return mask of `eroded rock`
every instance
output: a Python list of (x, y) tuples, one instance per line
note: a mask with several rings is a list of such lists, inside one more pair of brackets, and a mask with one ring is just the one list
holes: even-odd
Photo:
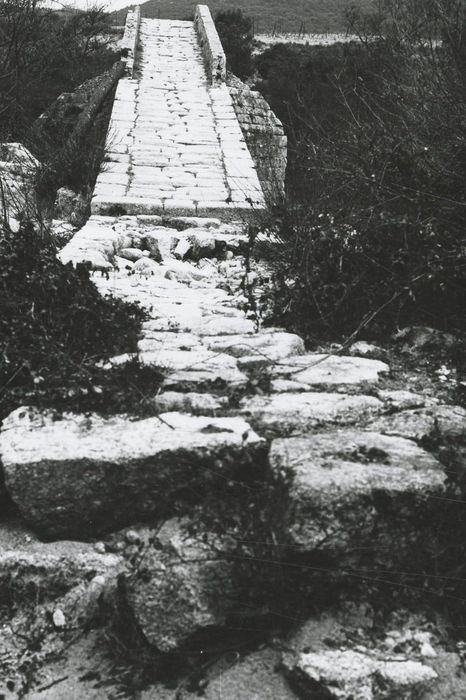
[[(344, 556), (372, 562), (379, 558), (387, 564), (416, 552), (416, 556), (422, 556), (420, 543), (423, 538), (424, 549), (429, 548), (429, 531), (433, 532), (441, 516), (446, 477), (441, 465), (433, 456), (409, 440), (356, 430), (342, 430), (277, 440), (272, 443), (269, 459), (274, 475), (285, 485), (287, 505), (284, 518), (285, 535), (294, 545), (305, 551), (326, 551)], [(418, 536), (420, 530), (424, 530), (422, 538)]]
[(351, 357), (335, 355), (325, 355), (316, 353), (287, 358), (286, 362), (275, 365), (270, 372), (273, 379), (282, 378), (291, 380), (300, 386), (301, 390), (311, 390), (317, 386), (338, 385), (342, 386), (349, 385), (359, 385), (369, 383), (378, 383), (380, 374), (389, 372), (388, 365), (378, 360), (356, 357)]
[(206, 337), (205, 343), (209, 349), (215, 352), (224, 352), (239, 358), (243, 358), (243, 363), (250, 364), (259, 361), (269, 364), (292, 355), (297, 355), (304, 352), (304, 341), (297, 335), (281, 331), (262, 333), (251, 335), (235, 335)]
[(466, 442), (466, 409), (459, 406), (441, 405), (434, 405), (415, 409), (407, 410), (391, 415), (382, 416), (370, 425), (370, 429), (389, 435), (394, 435), (411, 439), (420, 442), (428, 440), (441, 440), (446, 441), (457, 440), (461, 442)]
[(297, 658), (285, 657), (285, 664), (297, 685), (312, 695), (324, 697), (330, 700), (389, 700), (395, 697), (399, 700), (416, 700), (424, 690), (428, 689), (437, 678), (436, 671), (417, 661), (404, 658), (400, 660), (386, 660), (375, 657), (369, 654), (351, 650), (337, 651), (328, 650), (317, 653), (301, 653)]
[(57, 414), (22, 408), (13, 412), (4, 422), (0, 438), (0, 448), (8, 492), (28, 522), (48, 536), (76, 536), (80, 538), (127, 523), (132, 519), (157, 515), (170, 511), (180, 494), (204, 493), (230, 476), (238, 475), (243, 469), (253, 471), (262, 445), (260, 440), (243, 419), (195, 417), (176, 413), (163, 414), (156, 418), (136, 419), (125, 416), (117, 416), (107, 419), (94, 415)]
[(41, 542), (35, 534), (22, 523), (14, 521), (0, 525), (0, 588), (7, 586), (9, 596), (21, 596), (24, 604), (29, 594), (34, 601), (37, 594), (40, 599), (51, 600), (84, 583), (99, 576), (105, 580), (114, 579), (123, 568), (121, 558), (114, 554), (98, 554), (91, 544), (75, 541), (65, 541), (49, 543)]
[(372, 396), (317, 392), (293, 393), (284, 392), (270, 396), (255, 396), (251, 398), (244, 399), (241, 404), (241, 413), (250, 420), (257, 430), (277, 435), (287, 435), (294, 432), (305, 433), (326, 425), (339, 424), (353, 424), (366, 420), (380, 412), (384, 406), (380, 400)]
[(159, 394), (154, 401), (158, 409), (163, 412), (173, 412), (171, 411), (186, 412), (204, 415), (215, 415), (218, 411), (223, 410), (228, 406), (228, 397), (215, 396), (207, 393), (191, 392), (186, 393), (171, 391), (167, 391)]
[(149, 642), (162, 652), (172, 651), (183, 645), (193, 634), (209, 627), (223, 624), (226, 615), (231, 606), (231, 599), (233, 590), (232, 577), (233, 564), (228, 559), (228, 542), (216, 535), (204, 532), (195, 534), (189, 531), (189, 523), (174, 519), (167, 522), (149, 538), (151, 543), (145, 548), (135, 575), (127, 577), (125, 585), (126, 597), (140, 627)]

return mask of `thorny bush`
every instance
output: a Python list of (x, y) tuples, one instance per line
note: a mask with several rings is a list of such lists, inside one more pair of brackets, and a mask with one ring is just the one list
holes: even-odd
[(371, 18), (369, 37), (367, 19), (353, 12), (351, 30), (361, 35), (361, 42), (327, 47), (274, 46), (259, 58), (260, 87), (285, 125), (289, 139), (288, 202), (282, 216), (278, 234), (283, 245), (276, 269), (273, 309), (275, 319), (312, 334), (339, 336), (364, 329), (372, 335), (412, 323), (456, 331), (465, 329), (464, 302), (466, 290), (466, 249), (464, 233), (466, 198), (466, 101), (464, 24), (457, 0), (425, 3), (423, 18), (411, 16), (409, 2), (385, 1), (383, 14)]
[[(31, 222), (23, 224), (18, 233), (13, 233), (4, 222), (0, 235), (0, 418), (22, 403), (65, 405), (80, 408), (111, 408), (120, 389), (128, 402), (132, 397), (127, 387), (133, 387), (132, 393), (138, 396), (138, 387), (150, 388), (150, 378), (145, 374), (142, 381), (138, 381), (140, 367), (132, 366), (112, 372), (102, 369), (99, 362), (119, 353), (136, 351), (138, 333), (144, 314), (140, 306), (101, 296), (84, 266), (63, 265), (56, 257), (56, 249), (48, 237), (37, 232)], [(158, 383), (158, 376), (154, 376), (154, 391)]]

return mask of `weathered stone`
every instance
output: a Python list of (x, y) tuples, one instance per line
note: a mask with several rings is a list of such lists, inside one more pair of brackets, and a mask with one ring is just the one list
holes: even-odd
[(229, 355), (212, 353), (205, 351), (186, 352), (180, 351), (176, 354), (172, 351), (153, 353), (144, 353), (141, 357), (144, 364), (153, 365), (166, 370), (164, 384), (165, 389), (171, 388), (186, 391), (193, 391), (219, 389), (238, 389), (245, 386), (248, 380), (247, 376), (238, 369), (236, 361)]
[(113, 554), (98, 554), (92, 545), (81, 542), (66, 541), (49, 543), (42, 543), (34, 533), (23, 524), (17, 521), (11, 521), (0, 525), (0, 591), (3, 587), (9, 595), (17, 591), (27, 598), (27, 590), (34, 597), (39, 590), (41, 598), (48, 600), (53, 599), (76, 586), (88, 581), (98, 575), (114, 579), (123, 567), (122, 559)]
[(178, 242), (178, 238), (173, 230), (162, 227), (158, 227), (150, 230), (145, 230), (143, 240), (144, 244), (150, 252), (152, 258), (158, 262), (172, 256), (172, 253)]
[(308, 551), (353, 552), (353, 558), (361, 547), (362, 558), (369, 556), (365, 550), (369, 546), (374, 550), (373, 559), (380, 553), (385, 563), (411, 553), (411, 548), (416, 551), (417, 534), (422, 522), (424, 528), (434, 528), (445, 491), (446, 476), (440, 463), (431, 455), (409, 440), (356, 430), (343, 430), (277, 440), (272, 443), (269, 459), (274, 476), (286, 486), (288, 504), (285, 509), (284, 524), (286, 535), (294, 545)]
[(149, 256), (149, 251), (144, 251), (138, 248), (122, 248), (119, 252), (119, 256), (128, 260), (135, 262), (142, 258)]
[(216, 229), (220, 228), (221, 224), (221, 220), (214, 218), (186, 217), (174, 217), (169, 220), (170, 225), (180, 229), (182, 231), (189, 228), (195, 228)]
[(195, 229), (192, 231), (189, 230), (184, 232), (184, 235), (187, 235), (191, 246), (191, 257), (196, 260), (208, 256), (214, 255), (216, 246), (215, 234), (205, 231)]
[(186, 256), (191, 249), (192, 245), (189, 239), (185, 237), (179, 240), (174, 250), (174, 254), (176, 258), (182, 259)]
[(186, 351), (194, 349), (200, 349), (202, 346), (200, 338), (196, 335), (192, 333), (180, 332), (160, 332), (146, 331), (142, 340), (138, 342), (138, 348), (139, 352), (152, 352), (162, 350), (181, 350)]
[(450, 700), (463, 700), (466, 696), (466, 675), (463, 662), (457, 653), (440, 651), (435, 659), (430, 659), (429, 664), (437, 674), (438, 678), (425, 693), (422, 697), (422, 700), (443, 700), (447, 698)]
[(206, 628), (223, 624), (226, 614), (231, 607), (233, 562), (228, 560), (228, 545), (217, 535), (204, 532), (193, 534), (189, 531), (189, 524), (174, 519), (167, 522), (152, 535), (152, 544), (145, 549), (137, 575), (128, 577), (125, 588), (128, 601), (137, 621), (147, 640), (161, 651), (168, 652), (177, 649), (195, 633)]
[(166, 391), (157, 395), (154, 401), (155, 405), (162, 412), (186, 412), (201, 415), (214, 415), (219, 411), (226, 408), (228, 401), (227, 397), (216, 396), (206, 393), (200, 393), (192, 392), (184, 393), (172, 391)]
[(407, 390), (381, 390), (377, 392), (378, 399), (379, 397), (391, 411), (399, 411), (417, 408), (421, 408), (428, 404), (432, 405), (437, 403), (437, 401), (428, 398), (423, 395), (411, 392)]
[(349, 357), (334, 355), (308, 354), (287, 358), (286, 363), (281, 363), (271, 368), (271, 376), (275, 378), (279, 377), (289, 379), (298, 384), (304, 389), (311, 389), (316, 386), (337, 385), (357, 385), (377, 382), (380, 374), (388, 372), (390, 368), (385, 363), (375, 360), (357, 357)]
[(228, 74), (227, 80), (235, 112), (258, 173), (262, 187), (267, 198), (272, 202), (278, 200), (283, 194), (285, 174), (287, 159), (287, 141), (282, 125), (259, 92), (251, 90), (248, 86), (232, 74)]
[(383, 408), (382, 402), (375, 397), (363, 395), (352, 395), (336, 393), (310, 392), (295, 394), (287, 392), (270, 396), (256, 396), (245, 399), (241, 402), (241, 414), (248, 418), (257, 430), (270, 432), (273, 434), (286, 435), (297, 431), (303, 433), (314, 430), (322, 426), (336, 424), (353, 424), (365, 421), (369, 418), (378, 414)]
[(140, 275), (149, 276), (154, 275), (158, 276), (163, 274), (161, 267), (156, 261), (151, 258), (145, 257), (141, 257), (137, 259), (132, 268), (132, 272)]
[(239, 358), (248, 358), (252, 363), (255, 358), (262, 359), (269, 363), (285, 358), (291, 355), (297, 355), (304, 351), (304, 341), (297, 335), (280, 331), (261, 333), (253, 335), (234, 335), (214, 337), (208, 337), (204, 343), (214, 352), (225, 352)]
[(159, 417), (137, 420), (124, 416), (106, 419), (93, 415), (57, 414), (22, 408), (15, 411), (4, 421), (0, 439), (0, 449), (8, 492), (28, 522), (47, 535), (83, 537), (128, 523), (131, 519), (157, 515), (170, 511), (179, 494), (197, 491), (203, 493), (241, 471), (249, 463), (253, 467), (261, 442), (245, 421), (239, 418), (216, 418), (196, 417), (175, 413), (163, 414)]
[(377, 345), (363, 341), (358, 341), (349, 346), (349, 354), (352, 356), (356, 356), (376, 359), (379, 360), (386, 361), (388, 353), (385, 349)]
[(375, 612), (371, 605), (362, 601), (345, 600), (339, 604), (338, 608), (324, 608), (301, 624), (286, 640), (287, 648), (297, 653), (308, 652), (319, 652), (331, 648), (345, 648), (350, 640), (356, 638), (361, 641), (370, 640), (374, 625)]
[(462, 442), (466, 441), (466, 409), (459, 406), (441, 405), (435, 405), (422, 408), (402, 411), (403, 412), (383, 416), (369, 426), (371, 430), (389, 435), (393, 435), (412, 439), (418, 442), (440, 438), (444, 441), (457, 441)]
[(242, 316), (235, 317), (231, 316), (213, 315), (204, 319), (198, 330), (199, 334), (202, 336), (233, 335), (254, 333), (255, 329), (254, 322)]
[(285, 666), (298, 686), (311, 697), (315, 694), (332, 700), (389, 700), (396, 697), (397, 700), (417, 700), (425, 690), (429, 688), (438, 676), (431, 668), (419, 662), (405, 658), (398, 660), (385, 660), (360, 652), (351, 650), (337, 651), (329, 650), (318, 653), (302, 653), (296, 658), (289, 656), (285, 657)]
[(61, 187), (57, 191), (54, 207), (54, 213), (57, 218), (68, 220), (73, 212), (76, 205), (76, 201), (78, 196), (74, 191), (65, 187)]
[(181, 273), (187, 277), (185, 278), (196, 280), (198, 281), (206, 279), (209, 275), (205, 270), (202, 270), (187, 262), (179, 260), (165, 260), (163, 262), (162, 267), (164, 271), (168, 271), (176, 273)]

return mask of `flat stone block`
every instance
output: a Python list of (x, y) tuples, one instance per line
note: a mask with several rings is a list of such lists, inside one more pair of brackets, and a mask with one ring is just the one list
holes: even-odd
[[(48, 537), (89, 536), (148, 517), (159, 517), (170, 510), (183, 493), (202, 495), (220, 485), (224, 488), (225, 479), (237, 478), (246, 465), (254, 466), (254, 456), (261, 447), (261, 441), (242, 418), (194, 417), (176, 413), (161, 414), (160, 418), (136, 419), (121, 415), (106, 419), (93, 415), (57, 414), (20, 407), (4, 421), (0, 437), (0, 446), (7, 490), (26, 520)], [(228, 453), (229, 459), (220, 459)]]
[(403, 542), (417, 536), (419, 525), (426, 517), (442, 511), (441, 499), (445, 494), (445, 474), (441, 465), (433, 456), (409, 440), (356, 430), (341, 430), (276, 440), (271, 444), (270, 463), (276, 479), (287, 484), (287, 505), (284, 523), (286, 536), (294, 545), (307, 551), (347, 551), (370, 545), (377, 551), (377, 541), (382, 550), (378, 553), (382, 560), (398, 556), (397, 549), (401, 550)]
[(323, 426), (340, 425), (349, 425), (363, 422), (381, 413), (383, 409), (383, 403), (375, 397), (364, 395), (352, 395), (341, 393), (308, 392), (302, 393), (284, 393), (268, 396), (256, 396), (243, 400), (241, 407), (241, 414), (248, 418), (257, 430), (275, 435), (288, 435), (292, 433), (304, 433), (314, 431)]

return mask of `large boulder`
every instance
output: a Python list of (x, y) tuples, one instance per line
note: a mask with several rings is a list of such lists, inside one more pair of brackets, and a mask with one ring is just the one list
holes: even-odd
[(233, 583), (232, 579), (233, 561), (228, 559), (228, 551), (231, 546), (226, 539), (205, 531), (192, 533), (192, 523), (171, 519), (155, 532), (145, 531), (140, 533), (140, 541), (147, 543), (141, 553), (140, 562), (133, 575), (127, 576), (124, 588), (129, 605), (146, 639), (160, 651), (169, 652), (178, 649), (194, 634), (213, 626), (223, 625), (228, 611), (232, 606)]
[(379, 563), (385, 568), (396, 562), (404, 561), (408, 567), (428, 557), (438, 523), (443, 518), (446, 475), (440, 463), (430, 454), (409, 440), (351, 429), (275, 440), (272, 444), (269, 459), (274, 476), (284, 489), (283, 505), (284, 511), (282, 527), (285, 541), (293, 545), (294, 551), (326, 553), (336, 559), (340, 568), (344, 569), (349, 561), (359, 566)]
[(48, 536), (83, 538), (141, 518), (160, 517), (173, 510), (174, 504), (199, 502), (206, 493), (222, 486), (231, 478), (250, 478), (260, 462), (259, 455), (263, 448), (262, 442), (243, 419), (195, 417), (176, 413), (166, 413), (154, 418), (137, 419), (126, 416), (103, 418), (96, 415), (57, 414), (20, 407), (4, 421), (0, 439), (0, 452), (4, 468), (6, 488), (28, 522)]
[(302, 697), (314, 697), (329, 700), (386, 700), (417, 700), (431, 686), (437, 678), (436, 672), (428, 666), (417, 661), (404, 658), (386, 660), (375, 657), (368, 653), (350, 650), (329, 650), (318, 653), (300, 653), (297, 658), (288, 658), (286, 662), (290, 675), (296, 686), (301, 689)]

